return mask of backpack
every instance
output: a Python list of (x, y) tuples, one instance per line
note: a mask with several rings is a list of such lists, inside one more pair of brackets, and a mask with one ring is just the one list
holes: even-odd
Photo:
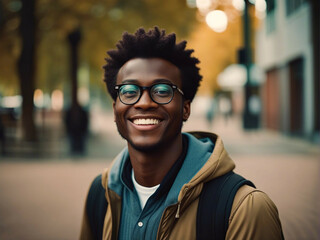
[(244, 185), (248, 185), (255, 188), (255, 185), (241, 176), (233, 172), (230, 172), (226, 174), (205, 183), (199, 199), (196, 223), (196, 239), (199, 240), (211, 239), (220, 240), (224, 240), (225, 238), (229, 223), (229, 218), (231, 211), (234, 198), (239, 188)]
[[(204, 184), (204, 186), (200, 196), (198, 207), (196, 223), (196, 239), (199, 240), (211, 239), (220, 240), (224, 239), (228, 228), (229, 219), (234, 197), (239, 188), (244, 185), (255, 187), (253, 183), (245, 179), (241, 176), (233, 172), (229, 172)], [(86, 205), (86, 209), (90, 226), (94, 235), (95, 239), (102, 239), (103, 227), (104, 219), (108, 204), (105, 197), (105, 190), (101, 183), (101, 174), (95, 178), (90, 188), (87, 199)]]
[(86, 203), (86, 210), (90, 227), (94, 236), (94, 239), (100, 240), (102, 239), (103, 227), (104, 220), (108, 204), (108, 203), (105, 196), (105, 190), (102, 185), (101, 182), (101, 174), (94, 179), (94, 180), (91, 185), (88, 195)]

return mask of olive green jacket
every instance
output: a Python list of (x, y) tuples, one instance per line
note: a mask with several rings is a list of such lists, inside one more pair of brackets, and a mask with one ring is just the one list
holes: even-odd
[[(189, 182), (184, 184), (180, 191), (177, 203), (166, 208), (162, 215), (158, 229), (157, 239), (188, 240), (192, 240), (196, 239), (196, 219), (199, 196), (202, 190), (204, 183), (210, 180), (232, 171), (236, 166), (226, 151), (220, 137), (214, 134), (199, 132), (190, 133), (198, 138), (209, 138), (216, 144), (210, 157), (200, 170), (193, 177)], [(246, 185), (238, 190), (234, 200), (229, 220), (229, 225), (226, 236), (227, 240), (273, 240), (282, 239), (282, 230), (277, 209), (275, 205), (265, 193)], [(103, 239), (108, 240), (117, 239), (120, 221), (121, 211), (121, 199), (119, 195), (108, 187), (108, 174), (112, 166), (105, 170), (102, 175), (102, 186), (107, 189), (106, 194), (106, 198), (109, 204), (105, 218), (103, 230)], [(84, 210), (80, 239), (85, 240), (93, 239), (89, 225), (86, 212)]]

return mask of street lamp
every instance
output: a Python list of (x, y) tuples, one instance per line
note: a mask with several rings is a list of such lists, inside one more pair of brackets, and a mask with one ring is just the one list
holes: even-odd
[(196, 6), (201, 14), (205, 16), (206, 22), (210, 28), (216, 32), (220, 33), (226, 30), (228, 23), (228, 18), (225, 12), (217, 9), (221, 8), (230, 13), (230, 8), (238, 10), (238, 13), (242, 13), (243, 17), (243, 48), (239, 50), (239, 60), (238, 62), (244, 66), (246, 74), (246, 79), (244, 87), (245, 103), (243, 114), (243, 125), (244, 129), (255, 129), (259, 127), (261, 108), (261, 104), (259, 90), (259, 82), (261, 83), (262, 77), (253, 76), (252, 74), (256, 69), (252, 62), (252, 55), (250, 37), (251, 39), (251, 31), (249, 11), (250, 6), (254, 6), (256, 15), (259, 18), (264, 18), (266, 7), (266, 0), (233, 0), (228, 3), (224, 3), (223, 1), (213, 0), (187, 0), (188, 6)]
[(251, 30), (249, 10), (250, 6), (249, 0), (244, 0), (245, 4), (243, 18), (244, 47), (240, 51), (240, 63), (245, 65), (247, 78), (246, 83), (244, 87), (245, 97), (245, 102), (243, 114), (243, 128), (247, 130), (251, 129), (255, 129), (259, 128), (260, 123), (261, 105), (259, 90), (259, 85), (253, 84), (252, 80), (251, 67), (253, 66), (252, 61), (251, 40), (250, 42), (251, 36)]

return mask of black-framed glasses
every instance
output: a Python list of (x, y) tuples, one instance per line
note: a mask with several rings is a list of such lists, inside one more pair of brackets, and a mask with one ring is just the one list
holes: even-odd
[(144, 90), (148, 90), (149, 95), (150, 97), (155, 103), (160, 104), (167, 104), (171, 102), (174, 96), (174, 90), (177, 90), (180, 94), (184, 95), (183, 91), (176, 86), (176, 85), (165, 83), (158, 83), (148, 87), (144, 87), (134, 84), (126, 84), (116, 85), (115, 88), (116, 92), (117, 91), (120, 101), (124, 104), (128, 105), (132, 105), (138, 102), (140, 99)]

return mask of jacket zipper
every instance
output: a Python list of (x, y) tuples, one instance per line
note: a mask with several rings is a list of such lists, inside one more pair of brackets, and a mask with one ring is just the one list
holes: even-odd
[[(181, 205), (181, 201), (178, 201), (178, 205), (175, 217), (176, 219), (180, 218), (180, 211)], [(160, 227), (162, 224), (163, 218), (163, 214), (160, 220), (159, 226), (156, 239), (159, 239), (159, 231)], [(184, 190), (184, 196), (188, 190), (188, 188), (187, 186)], [(167, 211), (168, 207), (175, 205), (175, 204), (168, 206), (163, 212), (163, 213)]]
[(175, 217), (177, 220), (180, 216), (180, 211), (181, 201), (180, 202), (179, 200), (178, 205), (177, 211)]
[[(175, 217), (176, 219), (180, 218), (180, 212), (181, 204), (181, 200), (180, 202), (179, 200), (178, 205), (177, 211)], [(182, 198), (183, 199), (186, 194), (188, 190), (188, 188), (187, 186), (184, 190), (184, 194)]]

